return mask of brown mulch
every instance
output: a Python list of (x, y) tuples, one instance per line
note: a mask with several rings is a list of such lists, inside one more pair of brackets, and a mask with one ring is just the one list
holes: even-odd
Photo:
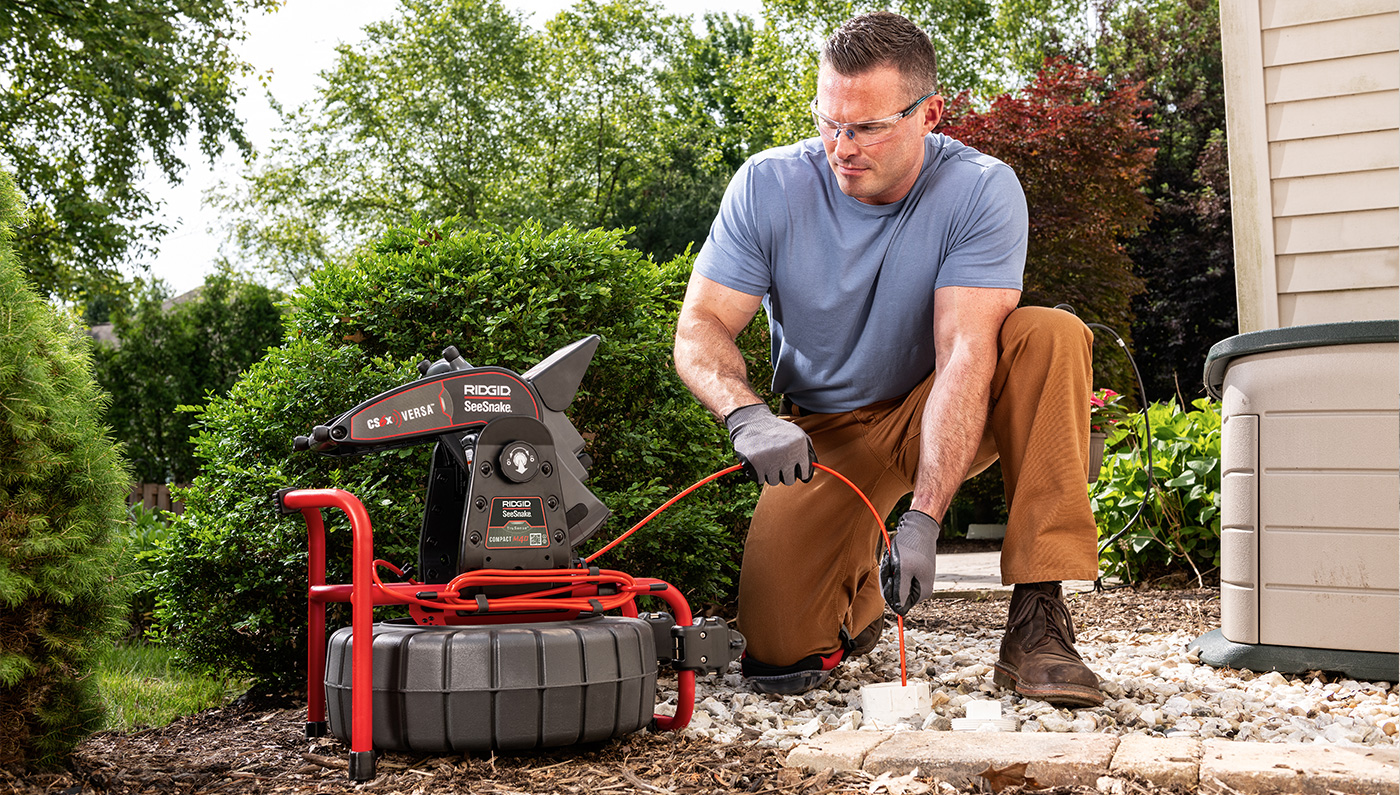
[[(303, 733), (304, 707), (292, 700), (244, 699), (230, 706), (181, 719), (169, 725), (125, 734), (104, 731), (88, 739), (76, 749), (69, 771), (24, 775), (0, 770), (0, 791), (22, 795), (164, 793), (293, 794), (353, 792), (394, 793), (621, 793), (695, 795), (737, 792), (817, 795), (908, 791), (860, 773), (806, 773), (783, 767), (785, 752), (737, 743), (725, 745), (646, 731), (595, 745), (495, 756), (418, 757), (396, 753), (380, 756), (374, 781), (357, 785), (347, 779), (344, 745), (329, 737), (308, 742)], [(1217, 589), (1164, 591), (1123, 589), (1070, 597), (1070, 609), (1081, 629), (1151, 632), (1203, 632), (1220, 625)], [(1007, 603), (1004, 598), (931, 600), (913, 611), (907, 625), (940, 632), (975, 631), (1005, 625)], [(1034, 791), (1051, 795), (1094, 793), (1090, 788), (1053, 788)], [(1159, 795), (1168, 791), (1132, 783), (1130, 792)], [(957, 792), (987, 792), (985, 782)], [(936, 785), (929, 791), (946, 794), (955, 790)]]

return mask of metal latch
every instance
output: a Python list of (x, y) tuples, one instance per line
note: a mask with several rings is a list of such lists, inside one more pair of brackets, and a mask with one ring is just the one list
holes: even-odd
[(674, 619), (670, 613), (664, 611), (640, 613), (638, 617), (649, 625), (652, 630), (655, 642), (655, 649), (658, 662), (670, 665), (675, 659), (676, 641), (669, 632), (675, 624)]
[(739, 658), (746, 646), (746, 641), (742, 634), (732, 629), (720, 618), (712, 616), (697, 620), (690, 626), (673, 626), (670, 631), (675, 641), (675, 653), (673, 665), (677, 670), (692, 670), (705, 673), (719, 673), (724, 671), (731, 662)]
[(742, 634), (729, 628), (725, 622), (717, 617), (698, 619), (690, 626), (677, 626), (669, 612), (647, 612), (639, 615), (651, 628), (654, 635), (658, 661), (670, 665), (677, 670), (691, 670), (707, 673), (723, 672), (731, 662), (739, 658), (747, 644)]

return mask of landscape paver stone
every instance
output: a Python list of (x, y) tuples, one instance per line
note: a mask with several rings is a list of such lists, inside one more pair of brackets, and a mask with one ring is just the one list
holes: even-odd
[(1025, 762), (1024, 775), (1041, 786), (1095, 786), (1103, 776), (1144, 779), (1158, 786), (1247, 795), (1293, 792), (1302, 795), (1400, 795), (1400, 749), (1309, 744), (1242, 742), (1222, 739), (1164, 738), (1135, 735), (1120, 737), (1097, 733), (948, 732), (938, 731), (871, 732), (849, 730), (830, 732), (793, 748), (786, 765), (812, 771), (861, 769), (870, 774), (906, 774), (914, 770), (962, 788), (984, 773)]
[(789, 767), (811, 770), (817, 772), (828, 768), (838, 771), (853, 771), (863, 769), (868, 754), (891, 737), (893, 733), (886, 731), (834, 731), (819, 735), (795, 747), (789, 752), (785, 764)]
[(1121, 778), (1138, 777), (1162, 786), (1177, 786), (1193, 790), (1198, 784), (1199, 761), (1201, 757), (1201, 740), (1188, 737), (1157, 737), (1137, 734), (1121, 736), (1109, 769), (1110, 775)]
[(1203, 789), (1216, 781), (1246, 795), (1286, 792), (1302, 795), (1327, 795), (1331, 792), (1342, 792), (1351, 795), (1393, 795), (1400, 791), (1400, 748), (1346, 747), (1323, 744), (1290, 744), (1239, 742), (1210, 738), (1203, 743), (1199, 775)]
[(1107, 771), (1119, 738), (1103, 734), (1076, 734), (923, 731), (896, 732), (866, 755), (863, 770), (872, 774), (890, 773), (903, 776), (917, 767), (922, 775), (932, 775), (958, 787), (970, 783), (990, 767), (999, 769), (1026, 762), (1025, 775), (1043, 786), (1094, 785)]

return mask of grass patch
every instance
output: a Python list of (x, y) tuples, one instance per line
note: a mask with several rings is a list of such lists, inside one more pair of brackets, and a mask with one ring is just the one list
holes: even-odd
[(120, 645), (104, 654), (97, 668), (98, 686), (107, 711), (104, 728), (127, 732), (137, 728), (163, 726), (180, 717), (223, 705), (246, 690), (249, 684), (245, 681), (206, 675), (183, 670), (173, 664), (174, 652), (167, 648), (145, 644)]

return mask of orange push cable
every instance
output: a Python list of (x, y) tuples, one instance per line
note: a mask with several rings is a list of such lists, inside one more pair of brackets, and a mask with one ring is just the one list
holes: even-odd
[[(600, 550), (585, 558), (585, 562), (591, 563), (598, 557), (612, 549), (677, 502), (700, 487), (725, 475), (742, 469), (741, 465), (733, 465), (710, 475), (683, 490)], [(817, 462), (814, 467), (835, 477), (848, 486), (857, 494), (873, 516), (885, 541), (887, 549), (890, 545), (890, 539), (883, 519), (860, 488), (842, 474)], [(907, 672), (903, 617), (897, 614), (901, 682), (901, 686), (907, 686)]]
[(696, 482), (679, 493), (649, 514), (628, 530), (601, 549), (584, 559), (586, 563), (592, 563), (594, 560), (618, 545), (657, 516), (700, 487), (725, 475), (742, 469), (741, 465), (737, 464), (716, 472)]

